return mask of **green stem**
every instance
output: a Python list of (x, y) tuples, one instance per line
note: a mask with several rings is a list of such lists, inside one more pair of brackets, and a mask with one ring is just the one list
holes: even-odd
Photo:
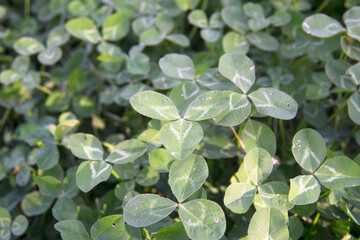
[(31, 7), (30, 8), (31, 4), (31, 0), (25, 0), (25, 7), (24, 12), (25, 18), (29, 18), (30, 17), (30, 13)]
[(343, 60), (345, 56), (345, 52), (343, 50), (340, 55), (339, 60)]
[(320, 215), (320, 213), (317, 213), (311, 226), (306, 237), (305, 236), (305, 240), (308, 240), (312, 234), (313, 231), (319, 219)]
[(293, 0), (293, 7), (295, 11), (297, 8), (297, 0)]
[(204, 0), (201, 8), (204, 12), (206, 9), (208, 4), (208, 0)]
[(348, 98), (332, 115), (328, 118), (327, 123), (331, 122), (338, 114), (344, 107), (345, 109), (346, 104), (347, 106)]
[(2, 131), (9, 116), (12, 110), (12, 107), (10, 107), (6, 109), (5, 113), (4, 113), (0, 122), (0, 136), (2, 132)]
[(49, 95), (53, 94), (52, 93), (52, 91), (47, 88), (40, 85), (39, 85), (35, 87), (37, 88), (37, 89)]
[(120, 183), (121, 180), (118, 174), (113, 170), (112, 169), (112, 174)]
[(235, 127), (231, 126), (230, 127), (235, 136), (238, 141), (238, 148), (240, 145), (242, 149), (243, 148), (245, 152), (245, 148), (244, 144), (240, 138), (238, 134), (234, 128)]
[(283, 158), (285, 155), (286, 144), (286, 140), (285, 131), (284, 122), (283, 120), (279, 120), (279, 126), (281, 139), (281, 143), (282, 149), (281, 148), (282, 156)]
[(194, 26), (193, 27), (189, 35), (189, 42), (191, 42), (196, 33), (196, 32), (198, 28)]
[(315, 12), (317, 13), (322, 12), (331, 1), (332, 0), (327, 0), (323, 1), (323, 3), (317, 8)]
[(333, 191), (329, 190), (327, 191), (320, 196), (319, 199), (320, 199), (328, 195)]

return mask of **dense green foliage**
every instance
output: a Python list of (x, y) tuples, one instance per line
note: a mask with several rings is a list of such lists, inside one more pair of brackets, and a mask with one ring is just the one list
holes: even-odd
[(267, 1), (215, 0), (2, 0), (0, 7), (0, 240), (21, 239), (107, 240), (128, 239), (180, 240), (245, 239), (255, 240), (264, 239), (357, 239), (360, 235), (360, 92), (360, 0), (271, 0)]

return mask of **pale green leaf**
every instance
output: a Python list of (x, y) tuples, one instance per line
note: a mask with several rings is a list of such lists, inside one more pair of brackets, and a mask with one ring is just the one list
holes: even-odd
[(89, 235), (82, 222), (78, 220), (65, 220), (57, 223), (54, 226), (55, 229), (60, 232), (61, 236), (63, 240), (91, 240), (90, 236)]
[(360, 6), (356, 6), (354, 7), (353, 7), (347, 11), (345, 13), (343, 16), (344, 21), (346, 25), (347, 33), (347, 35), (360, 41)]
[(326, 145), (324, 140), (320, 134), (316, 131), (312, 129), (306, 128), (308, 129), (303, 129), (297, 132), (294, 137), (292, 143), (293, 143), (292, 147), (292, 151), (295, 159), (301, 167), (310, 172), (314, 172), (323, 162), (326, 156)]
[(191, 58), (186, 55), (180, 54), (172, 53), (170, 54), (166, 54), (164, 57), (160, 58), (159, 63), (160, 68), (164, 74), (172, 78), (185, 79), (193, 80), (195, 76), (195, 67)]
[(62, 51), (60, 48), (54, 47), (56, 48), (48, 48), (40, 53), (38, 56), (38, 61), (44, 65), (53, 65), (61, 59), (62, 55)]
[(353, 94), (352, 94), (348, 101), (348, 111), (350, 119), (357, 124), (360, 125), (360, 94), (356, 92)]
[(88, 192), (89, 191), (97, 185), (102, 182), (107, 180), (110, 176), (112, 171), (112, 166), (109, 164), (105, 162), (99, 161), (83, 161), (79, 166), (76, 173), (76, 181), (79, 188), (81, 190), (84, 192)]
[(95, 160), (103, 160), (103, 150), (101, 142), (94, 136), (90, 134), (78, 133), (71, 135), (69, 142), (70, 149), (73, 154), (77, 157), (82, 159)]
[(117, 41), (125, 37), (128, 32), (129, 28), (129, 13), (125, 11), (121, 11), (110, 15), (104, 20), (102, 30), (103, 39), (113, 41)]
[(194, 239), (201, 240), (220, 239), (224, 235), (226, 228), (226, 221), (224, 213), (220, 206), (216, 203), (208, 200), (201, 199), (197, 199), (180, 205), (179, 211), (179, 215), (181, 219), (189, 238)]
[(190, 42), (187, 36), (183, 34), (172, 34), (167, 36), (166, 35), (166, 39), (171, 42), (180, 46), (184, 47), (188, 47), (190, 44)]
[(344, 89), (353, 90), (355, 91), (357, 87), (357, 83), (353, 81), (353, 80), (350, 75), (345, 75), (347, 70), (351, 67), (350, 63), (346, 61), (342, 60), (329, 60), (325, 65), (325, 70), (326, 74), (331, 81), (333, 83), (340, 88)]
[(303, 21), (302, 26), (303, 30), (310, 35), (322, 38), (326, 38), (331, 37), (343, 31), (345, 31), (344, 27), (336, 20), (326, 15), (321, 13), (317, 13), (308, 17)]
[(14, 48), (17, 53), (24, 56), (29, 56), (40, 52), (45, 50), (45, 48), (43, 44), (34, 38), (30, 37), (23, 37), (19, 39), (14, 43)]
[(221, 34), (220, 33), (218, 30), (210, 29), (201, 29), (200, 34), (200, 35), (205, 41), (213, 43), (214, 42), (215, 42), (219, 39)]
[(172, 156), (167, 150), (163, 148), (158, 148), (160, 149), (155, 149), (150, 152), (149, 153), (149, 163), (151, 167), (151, 168), (160, 173), (163, 172), (169, 172), (171, 166), (175, 160)]
[(297, 216), (291, 216), (289, 219), (289, 229), (290, 239), (292, 240), (296, 240), (300, 239), (303, 234), (304, 228), (303, 224), (299, 217)]
[(157, 222), (168, 216), (172, 211), (176, 209), (177, 204), (169, 199), (161, 197), (162, 196), (151, 194), (143, 194), (134, 197), (125, 205), (124, 210), (124, 219), (126, 223), (132, 226), (137, 227), (145, 227)]
[(245, 156), (244, 158), (245, 170), (247, 175), (254, 184), (254, 185), (258, 185), (262, 183), (271, 173), (273, 168), (273, 164), (271, 155), (264, 149), (262, 148), (254, 148), (248, 152)]
[(250, 103), (245, 95), (239, 94), (234, 92), (228, 91), (227, 94), (229, 94), (230, 100), (229, 106), (222, 112), (220, 114), (213, 118), (213, 119), (218, 125), (225, 126), (235, 126), (240, 124), (250, 115), (251, 107)]
[(360, 166), (350, 159), (344, 156), (338, 156), (333, 158), (326, 160), (315, 173), (315, 175), (318, 179), (322, 185), (329, 189), (334, 190), (341, 189), (347, 187), (352, 187), (360, 185)]
[(17, 81), (21, 79), (22, 76), (14, 71), (9, 69), (10, 70), (5, 70), (1, 72), (0, 79), (2, 84), (9, 84)]
[(198, 4), (200, 0), (176, 0), (177, 6), (184, 11), (195, 8)]
[(50, 31), (48, 36), (47, 38), (47, 42), (46, 44), (48, 48), (58, 47), (64, 44), (69, 41), (70, 37), (69, 33), (66, 30), (65, 26), (61, 25), (63, 26), (58, 26), (54, 28)]
[(71, 198), (63, 196), (62, 196), (58, 198), (56, 202), (52, 208), (52, 213), (54, 218), (59, 221), (66, 220), (76, 220), (78, 215), (78, 212), (77, 207), (73, 200)]
[(305, 205), (310, 204), (316, 202), (319, 198), (321, 190), (320, 184), (318, 182), (314, 176), (308, 175), (302, 175), (300, 176), (295, 177), (297, 178), (290, 179), (290, 184), (289, 201), (294, 204), (297, 205)]
[(21, 208), (26, 216), (30, 216), (28, 217), (40, 215), (45, 212), (46, 212), (48, 208), (52, 205), (53, 199), (52, 197), (45, 196), (41, 194), (37, 191), (33, 191), (35, 192), (28, 193), (22, 201), (21, 204)]
[(273, 88), (261, 88), (249, 94), (250, 99), (253, 101), (256, 108), (259, 113), (270, 116), (275, 118), (287, 120), (293, 119), (296, 115), (298, 109), (298, 105), (296, 101), (289, 95), (277, 89)]
[(248, 152), (252, 149), (258, 147), (265, 149), (272, 156), (275, 154), (276, 150), (276, 140), (274, 132), (266, 125), (260, 122), (251, 119), (246, 122), (246, 123), (242, 131), (241, 138), (242, 142), (243, 141), (246, 152)]
[(207, 17), (204, 11), (202, 10), (196, 9), (198, 10), (194, 10), (189, 13), (188, 18), (189, 23), (197, 27), (202, 28), (207, 28), (208, 26), (208, 22)]
[(213, 91), (209, 91), (205, 92), (200, 95), (190, 104), (185, 113), (184, 118), (188, 120), (198, 121), (203, 120), (214, 117), (218, 115), (222, 112), (229, 106), (230, 100), (229, 95), (221, 91), (215, 90)]
[(192, 155), (183, 160), (176, 160), (172, 165), (169, 172), (169, 184), (173, 193), (179, 202), (183, 202), (187, 198), (202, 186), (207, 178), (209, 173), (207, 164), (204, 158), (200, 156), (196, 155)]
[(135, 179), (136, 183), (137, 183), (142, 186), (146, 187), (154, 185), (159, 181), (160, 177), (159, 173), (151, 168), (152, 167), (146, 167), (139, 171)]
[(101, 40), (101, 36), (93, 20), (89, 18), (81, 17), (79, 18), (74, 18), (68, 21), (65, 26), (66, 26), (66, 30), (73, 36), (82, 40), (85, 41), (95, 44), (99, 42)]
[(274, 208), (278, 209), (282, 211), (287, 211), (294, 207), (294, 205), (288, 200), (288, 196), (290, 189), (288, 185), (282, 182), (269, 182), (258, 187), (259, 194), (262, 200), (266, 206), (270, 208)]
[(70, 119), (65, 121), (60, 123), (60, 124), (56, 126), (54, 134), (55, 135), (57, 140), (59, 140), (63, 139), (64, 136), (71, 132), (80, 125), (80, 121), (75, 119)]
[(256, 191), (255, 187), (249, 184), (245, 183), (231, 183), (233, 184), (229, 185), (225, 192), (224, 201), (225, 206), (234, 212), (241, 211), (248, 209), (252, 204), (255, 196)]
[(121, 239), (133, 239), (132, 233), (135, 229), (130, 226), (126, 225), (124, 219), (122, 215), (109, 215), (111, 216), (106, 216), (101, 218), (95, 222), (92, 226), (90, 231), (92, 239), (100, 240)]
[(168, 15), (163, 13), (156, 15), (155, 24), (158, 29), (159, 29), (162, 34), (162, 35), (166, 35), (171, 32), (175, 25), (175, 23), (172, 18)]
[(36, 154), (36, 161), (39, 168), (39, 169), (43, 170), (47, 170), (53, 168), (59, 161), (60, 156), (59, 152), (55, 143), (48, 143), (39, 149), (39, 150)]
[(233, 6), (226, 6), (228, 7), (224, 7), (221, 11), (221, 15), (224, 22), (232, 29), (243, 34), (247, 33), (248, 27), (247, 20), (246, 16), (241, 7)]
[(60, 196), (62, 192), (62, 184), (59, 180), (54, 177), (50, 176), (33, 176), (34, 179), (39, 188), (39, 191), (44, 195), (56, 198)]
[(130, 99), (130, 103), (133, 108), (138, 112), (143, 115), (152, 118), (162, 120), (175, 120), (180, 118), (178, 111), (172, 100), (168, 97), (162, 94), (152, 91), (144, 91), (133, 95)]
[(122, 164), (126, 163), (131, 162), (143, 155), (146, 151), (147, 149), (147, 145), (141, 141), (136, 139), (129, 139), (131, 140), (126, 140), (121, 142), (114, 147), (114, 148), (108, 156), (105, 161), (109, 162), (113, 164)]
[(199, 83), (204, 86), (212, 90), (229, 90), (236, 91), (239, 89), (238, 88), (234, 83), (230, 81), (219, 73), (217, 68), (213, 68), (206, 70), (200, 77), (197, 81), (197, 83)]
[(348, 41), (348, 39), (346, 36), (342, 36), (340, 41), (341, 47), (343, 51), (346, 55), (352, 59), (359, 61), (360, 61), (360, 42), (352, 40)]
[(249, 44), (246, 39), (245, 36), (240, 33), (233, 31), (229, 31), (223, 38), (222, 42), (222, 46), (224, 50), (226, 53), (231, 52), (237, 52), (245, 54), (249, 51)]
[(190, 239), (189, 238), (187, 235), (183, 225), (181, 222), (175, 222), (174, 224), (168, 227), (163, 228), (159, 230), (159, 231), (152, 235), (156, 240), (167, 239), (186, 240)]
[(245, 93), (251, 88), (255, 81), (255, 68), (254, 64), (246, 55), (242, 53), (235, 52), (233, 53), (227, 53), (221, 56), (219, 62), (219, 66), (218, 68), (220, 73), (225, 77), (230, 80), (236, 85)]
[[(350, 75), (351, 76), (353, 81), (358, 85), (360, 85), (360, 62), (358, 63), (353, 65), (347, 69), (346, 73)], [(360, 59), (360, 47), (359, 49), (359, 61)], [(360, 42), (359, 43), (360, 45)]]
[(0, 207), (0, 229), (9, 228), (10, 228), (12, 220), (11, 216), (7, 209)]
[(171, 153), (171, 155), (177, 159), (183, 159), (190, 155), (195, 149), (203, 138), (203, 132), (202, 128), (198, 123), (184, 120), (185, 119), (180, 119), (180, 120), (173, 122), (167, 124), (161, 128), (160, 133), (160, 139), (163, 144), (167, 150)]
[(146, 44), (144, 45), (153, 46), (160, 44), (163, 41), (164, 37), (159, 31), (153, 28), (147, 30), (142, 33), (140, 38), (140, 42)]
[(169, 95), (169, 96), (173, 101), (179, 111), (180, 115), (180, 116), (184, 116), (185, 112), (190, 104), (191, 103), (192, 103), (195, 98), (201, 94), (201, 91), (198, 85), (198, 84), (195, 83), (191, 81), (189, 81), (181, 84), (172, 89)]
[(274, 51), (278, 50), (279, 46), (279, 43), (277, 39), (271, 35), (265, 32), (254, 32), (247, 35), (247, 37), (248, 41), (256, 47), (264, 51)]
[(28, 220), (24, 215), (20, 214), (21, 215), (16, 216), (11, 225), (11, 230), (12, 234), (16, 236), (20, 236), (24, 234), (27, 229), (29, 224)]
[(289, 231), (284, 216), (280, 210), (273, 208), (262, 208), (257, 210), (251, 219), (248, 230), (248, 239), (251, 240), (267, 239), (282, 240), (289, 240)]

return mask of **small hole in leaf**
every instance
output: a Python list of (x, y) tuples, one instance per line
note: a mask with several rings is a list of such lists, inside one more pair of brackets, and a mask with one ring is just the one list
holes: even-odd
[(214, 220), (217, 224), (218, 223), (221, 221), (219, 218), (215, 218)]
[(289, 108), (290, 107), (290, 103), (287, 103), (286, 108)]
[(112, 223), (112, 226), (115, 227), (116, 226), (115, 223)]

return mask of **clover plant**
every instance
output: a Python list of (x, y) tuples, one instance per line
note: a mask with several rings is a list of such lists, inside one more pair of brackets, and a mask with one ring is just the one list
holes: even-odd
[(270, 239), (274, 240), (321, 239), (357, 239), (360, 235), (360, 92), (360, 0), (354, 0), (274, 0), (264, 1), (230, 0), (3, 0), (0, 6), (0, 240), (18, 239), (111, 240), (124, 239), (183, 240)]

